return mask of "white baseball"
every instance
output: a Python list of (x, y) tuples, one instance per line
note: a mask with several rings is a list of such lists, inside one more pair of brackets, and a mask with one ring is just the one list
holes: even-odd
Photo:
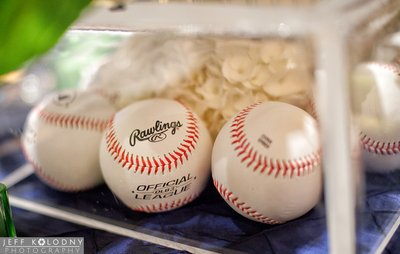
[(133, 103), (117, 113), (112, 123), (105, 133), (101, 143), (100, 156), (101, 169), (106, 183), (114, 194), (127, 206), (136, 211), (151, 212), (163, 212), (178, 208), (194, 200), (202, 191), (205, 187), (210, 174), (211, 140), (208, 132), (204, 124), (192, 111), (176, 101), (164, 99), (149, 99)]
[(353, 77), (357, 90), (365, 88), (367, 90), (365, 97), (359, 102), (360, 106), (359, 118), (360, 128), (360, 140), (362, 147), (362, 156), (367, 170), (376, 171), (384, 171), (400, 169), (400, 106), (399, 102), (400, 94), (400, 68), (394, 64), (368, 62), (370, 63), (364, 63), (358, 66)]
[(58, 190), (70, 192), (81, 191), (95, 187), (103, 182), (99, 161), (99, 148), (102, 134), (115, 112), (109, 101), (95, 92), (89, 91), (67, 90), (46, 96), (38, 105), (31, 110), (26, 121), (21, 141), (26, 158), (33, 164), (36, 174), (44, 183)]
[(316, 121), (307, 113), (299, 108), (282, 102), (267, 102), (247, 107), (226, 123), (218, 135), (214, 145), (212, 156), (212, 175), (214, 184), (218, 191), (228, 204), (238, 213), (252, 220), (269, 224), (279, 224), (303, 215), (313, 208), (320, 199), (322, 188), (322, 175), (319, 151), (320, 147)]

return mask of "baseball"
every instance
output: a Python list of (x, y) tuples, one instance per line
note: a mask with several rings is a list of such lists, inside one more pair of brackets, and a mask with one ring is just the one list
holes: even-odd
[(354, 74), (353, 79), (354, 84), (357, 91), (364, 89), (366, 91), (364, 97), (358, 99), (359, 109), (359, 116), (360, 140), (362, 148), (362, 157), (367, 170), (374, 171), (388, 171), (396, 169), (400, 169), (400, 106), (399, 102), (400, 94), (400, 68), (394, 64), (386, 63), (371, 62), (365, 63), (358, 66)]
[(281, 102), (266, 102), (261, 104), (255, 104), (245, 108), (224, 125), (215, 141), (212, 154), (212, 176), (215, 187), (227, 203), (237, 212), (247, 218), (256, 221), (269, 224), (279, 224), (297, 218), (311, 210), (319, 202), (322, 191), (322, 175), (321, 168), (319, 135), (316, 122), (308, 113), (297, 107)]
[(99, 149), (102, 133), (116, 112), (107, 99), (92, 91), (67, 90), (46, 96), (37, 106), (32, 109), (27, 118), (21, 140), (21, 144), (27, 159), (34, 166), (36, 175), (47, 185), (61, 191), (71, 192), (82, 191), (103, 183), (99, 162)]
[(136, 102), (124, 108), (116, 114), (111, 124), (104, 134), (100, 150), (100, 159), (101, 169), (106, 183), (114, 194), (127, 206), (136, 211), (149, 212), (163, 212), (178, 208), (194, 200), (202, 191), (205, 187), (210, 175), (211, 139), (205, 126), (197, 115), (183, 105), (174, 100), (160, 99), (149, 99)]

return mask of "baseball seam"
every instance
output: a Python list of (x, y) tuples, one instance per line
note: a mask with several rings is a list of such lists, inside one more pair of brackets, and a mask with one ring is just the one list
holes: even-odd
[(199, 133), (198, 122), (193, 113), (188, 110), (186, 112), (187, 128), (185, 137), (182, 141), (179, 146), (174, 149), (170, 152), (164, 154), (157, 157), (153, 156), (142, 156), (131, 153), (124, 148), (118, 139), (113, 125), (114, 123), (114, 119), (111, 123), (106, 133), (106, 144), (107, 150), (115, 162), (128, 170), (133, 169), (135, 173), (157, 174), (160, 170), (163, 175), (167, 169), (170, 173), (173, 167), (177, 169), (178, 163), (182, 164), (187, 161), (189, 156), (196, 147), (199, 137)]
[(244, 213), (258, 221), (263, 223), (270, 224), (281, 224), (285, 222), (272, 219), (258, 212), (247, 204), (239, 199), (239, 198), (230, 191), (219, 182), (218, 181), (214, 179), (213, 182), (217, 190), (223, 198), (239, 209)]
[(373, 139), (364, 133), (362, 131), (360, 134), (360, 140), (361, 144), (364, 149), (365, 150), (371, 153), (373, 153), (381, 155), (390, 155), (399, 154), (400, 152), (400, 141), (389, 142), (385, 142), (379, 141)]
[(140, 212), (148, 212), (146, 213), (160, 212), (167, 211), (181, 207), (189, 203), (193, 200), (198, 197), (199, 194), (193, 194), (177, 200), (174, 200), (170, 202), (155, 204), (138, 206), (134, 208), (131, 208), (132, 210)]
[(80, 116), (67, 114), (63, 114), (51, 112), (48, 112), (44, 110), (38, 110), (37, 113), (40, 119), (47, 123), (64, 128), (81, 129), (101, 132), (105, 130), (112, 118), (107, 119), (105, 120), (97, 119), (90, 117)]
[(58, 190), (64, 191), (67, 192), (78, 192), (88, 190), (96, 186), (86, 186), (79, 188), (74, 187), (65, 185), (65, 184), (58, 181), (49, 175), (43, 170), (39, 164), (30, 157), (22, 145), (22, 151), (24, 155), (27, 160), (33, 167), (35, 171), (37, 176), (43, 181), (47, 183), (52, 187)]
[(246, 119), (248, 115), (254, 108), (261, 103), (257, 103), (252, 105), (251, 105), (241, 111), (233, 120), (230, 131), (231, 137), (231, 144), (233, 145), (238, 157), (243, 164), (254, 172), (258, 171), (261, 173), (266, 173), (270, 175), (274, 174), (277, 178), (281, 172), (284, 177), (288, 175), (292, 178), (294, 175), (303, 176), (310, 174), (320, 162), (320, 156), (318, 152), (315, 152), (298, 158), (286, 160), (280, 159), (274, 159), (258, 153), (256, 149), (251, 144), (246, 135), (244, 128)]

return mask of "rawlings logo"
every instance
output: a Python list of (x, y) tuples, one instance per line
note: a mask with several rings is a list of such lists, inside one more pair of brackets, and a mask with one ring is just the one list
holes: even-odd
[(136, 142), (139, 141), (143, 141), (147, 140), (150, 142), (159, 142), (165, 139), (167, 136), (166, 132), (171, 129), (171, 133), (173, 136), (176, 132), (178, 128), (184, 126), (178, 121), (173, 121), (168, 123), (164, 123), (161, 121), (157, 120), (154, 126), (145, 130), (142, 130), (136, 129), (131, 133), (129, 142), (131, 146), (135, 146)]

